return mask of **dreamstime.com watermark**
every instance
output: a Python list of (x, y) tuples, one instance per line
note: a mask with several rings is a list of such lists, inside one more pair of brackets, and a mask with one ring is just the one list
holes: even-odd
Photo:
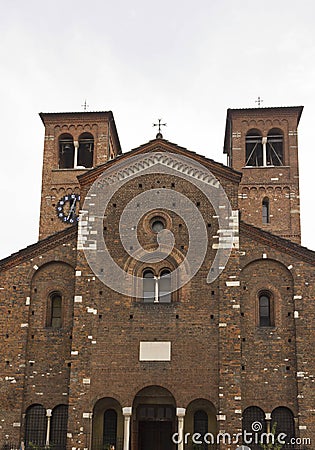
[[(207, 283), (212, 283), (225, 268), (233, 246), (238, 246), (238, 211), (233, 211), (229, 199), (219, 181), (207, 167), (185, 156), (166, 152), (150, 152), (117, 161), (96, 179), (86, 196), (80, 215), (79, 226), (78, 249), (83, 250), (90, 267), (99, 280), (116, 292), (130, 296), (137, 296), (137, 283), (139, 277), (118, 265), (112, 256), (104, 231), (104, 222), (112, 212), (113, 197), (122, 195), (123, 212), (120, 209), (119, 230), (120, 243), (130, 259), (149, 264), (153, 264), (167, 259), (174, 251), (175, 238), (171, 230), (166, 227), (157, 233), (158, 248), (154, 249), (143, 248), (138, 239), (138, 226), (142, 219), (153, 212), (168, 211), (177, 215), (186, 226), (189, 236), (188, 248), (180, 263), (172, 273), (172, 279), (177, 281), (172, 284), (170, 292), (174, 292), (189, 282), (201, 267), (210, 245), (215, 253), (210, 269), (206, 277)], [(200, 193), (213, 209), (212, 219), (216, 220), (218, 224), (217, 235), (209, 239), (207, 225), (197, 203), (189, 193), (193, 191)], [(129, 202), (123, 203), (124, 188), (128, 193), (130, 188), (135, 194)], [(148, 176), (147, 190), (143, 184), (144, 176)], [(177, 190), (174, 183), (183, 188)], [(141, 186), (138, 192), (133, 186)]]
[(260, 421), (256, 421), (251, 424), (252, 431), (247, 431), (245, 430), (241, 433), (230, 434), (225, 432), (220, 432), (216, 434), (208, 432), (204, 434), (198, 433), (174, 433), (172, 436), (172, 442), (177, 445), (183, 443), (186, 445), (191, 443), (195, 445), (209, 445), (220, 444), (237, 445), (241, 443), (244, 444), (237, 447), (236, 450), (251, 450), (250, 445), (252, 444), (264, 446), (273, 445), (311, 445), (311, 438), (288, 437), (287, 433), (277, 433), (276, 435), (272, 433), (261, 432), (263, 427)]

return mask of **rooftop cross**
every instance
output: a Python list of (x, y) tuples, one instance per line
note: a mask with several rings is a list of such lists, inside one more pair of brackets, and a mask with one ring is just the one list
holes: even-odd
[(161, 132), (161, 126), (167, 126), (167, 124), (165, 123), (161, 123), (161, 120), (163, 119), (158, 119), (158, 123), (152, 125), (154, 126), (158, 126), (159, 128), (158, 127), (158, 132), (156, 136), (156, 138), (161, 138), (162, 140), (163, 136)]
[(87, 102), (86, 99), (83, 105), (81, 105), (83, 108), (85, 112), (89, 106), (88, 104), (87, 106)]
[(258, 105), (258, 107), (260, 107), (262, 102), (264, 101), (260, 98), (260, 97), (259, 95), (257, 100), (255, 100), (255, 103), (259, 104)]

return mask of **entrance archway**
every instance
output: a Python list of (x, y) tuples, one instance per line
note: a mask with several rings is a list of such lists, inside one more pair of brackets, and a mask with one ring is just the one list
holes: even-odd
[(159, 386), (150, 386), (139, 391), (134, 400), (133, 407), (134, 414), (133, 417), (133, 431), (132, 448), (139, 450), (174, 450), (175, 446), (172, 440), (172, 435), (175, 431), (176, 427), (176, 406), (174, 396), (166, 389)]

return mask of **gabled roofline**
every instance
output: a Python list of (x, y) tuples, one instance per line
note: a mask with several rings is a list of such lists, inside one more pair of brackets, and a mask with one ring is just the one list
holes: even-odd
[(76, 238), (77, 234), (77, 226), (72, 226), (69, 228), (56, 233), (29, 246), (1, 260), (0, 261), (0, 272), (7, 270), (17, 265), (29, 260), (50, 250), (64, 243), (69, 242), (69, 240)]
[(180, 146), (167, 140), (159, 138), (151, 140), (146, 143), (123, 154), (118, 157), (92, 169), (77, 177), (81, 185), (85, 185), (94, 182), (97, 178), (106, 168), (122, 161), (131, 156), (134, 156), (141, 153), (146, 153), (153, 149), (164, 152), (168, 150), (176, 154), (176, 152), (180, 153), (188, 157), (190, 157), (202, 164), (211, 165), (211, 168), (215, 174), (220, 175), (234, 182), (239, 183), (243, 174), (221, 163), (215, 161), (197, 153)]
[(252, 238), (256, 241), (260, 242), (292, 256), (300, 260), (302, 260), (310, 264), (315, 266), (315, 251), (309, 249), (300, 245), (289, 240), (276, 235), (247, 223), (241, 220), (240, 223), (240, 237), (243, 231), (244, 235)]

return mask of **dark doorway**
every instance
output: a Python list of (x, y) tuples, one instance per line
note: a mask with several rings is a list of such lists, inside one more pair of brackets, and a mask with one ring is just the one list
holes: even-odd
[(173, 450), (174, 446), (172, 441), (173, 427), (171, 421), (139, 421), (139, 450)]
[(133, 403), (133, 407), (136, 414), (133, 419), (131, 438), (131, 450), (175, 450), (176, 446), (172, 440), (173, 433), (176, 431), (176, 405), (175, 400), (171, 393), (166, 389), (160, 386), (147, 386), (137, 393)]

